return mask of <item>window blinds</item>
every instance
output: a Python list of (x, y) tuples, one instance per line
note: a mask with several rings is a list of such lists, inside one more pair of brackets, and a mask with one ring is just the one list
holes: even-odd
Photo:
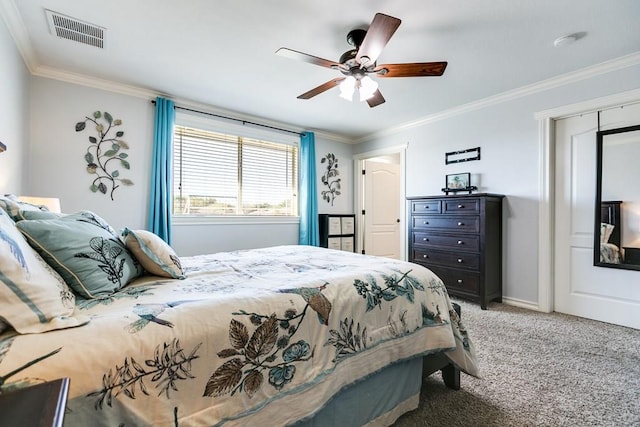
[(173, 213), (179, 215), (278, 215), (293, 216), (297, 215), (297, 178), (298, 146), (272, 142), (181, 126), (176, 126), (174, 132), (174, 160), (173, 164), (174, 188), (174, 206)]

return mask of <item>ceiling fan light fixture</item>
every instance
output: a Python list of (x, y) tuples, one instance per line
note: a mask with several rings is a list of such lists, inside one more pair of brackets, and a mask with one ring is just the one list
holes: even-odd
[(361, 79), (359, 83), (359, 93), (360, 101), (364, 101), (372, 97), (375, 93), (378, 88), (378, 83), (372, 79), (368, 76), (366, 76)]
[(340, 91), (340, 97), (345, 99), (351, 101), (353, 100), (353, 96), (356, 84), (356, 80), (353, 76), (349, 76), (339, 84)]

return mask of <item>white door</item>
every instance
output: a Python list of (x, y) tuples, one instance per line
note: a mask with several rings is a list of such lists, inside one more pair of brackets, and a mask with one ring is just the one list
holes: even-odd
[[(555, 222), (554, 301), (555, 311), (632, 327), (640, 328), (640, 272), (593, 266), (596, 174), (596, 134), (598, 123), (597, 113), (590, 113), (555, 121), (556, 156), (555, 173)], [(600, 128), (604, 130), (640, 123), (640, 105), (603, 111), (600, 115)]]
[(365, 160), (364, 191), (364, 248), (365, 254), (381, 256), (397, 259), (401, 258), (400, 247), (400, 203), (400, 164), (387, 163)]

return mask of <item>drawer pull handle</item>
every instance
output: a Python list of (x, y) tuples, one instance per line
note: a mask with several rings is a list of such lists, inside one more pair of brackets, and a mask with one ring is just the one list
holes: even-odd
[(463, 209), (464, 207), (464, 205), (460, 204), (456, 207), (458, 207), (458, 209)]
[(459, 263), (463, 263), (463, 259), (457, 259), (458, 264)]
[(464, 242), (460, 240), (458, 241), (457, 242), (458, 245), (463, 245), (464, 243)]
[(430, 223), (427, 221), (423, 221), (424, 226), (425, 225), (428, 225)]
[(458, 284), (462, 284), (463, 282), (463, 280), (462, 279), (458, 279), (457, 282)]
[(424, 239), (423, 237), (423, 241), (429, 241), (429, 239), (425, 237)]
[(425, 258), (428, 258), (428, 255), (424, 254), (423, 257), (423, 258), (427, 259)]
[(458, 226), (462, 226), (465, 224), (462, 222), (458, 222), (457, 224)]
[(429, 209), (431, 207), (429, 205), (425, 205), (424, 207), (425, 209)]

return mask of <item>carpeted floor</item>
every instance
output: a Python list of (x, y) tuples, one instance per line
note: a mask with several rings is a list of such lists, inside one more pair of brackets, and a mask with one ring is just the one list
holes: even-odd
[(640, 426), (640, 330), (622, 327), (557, 313), (545, 314), (496, 303), (491, 303), (486, 311), (480, 310), (477, 304), (456, 300), (462, 307), (462, 317), (474, 342), (483, 378), (479, 379), (462, 374), (460, 391), (446, 389), (438, 373), (423, 380), (420, 408), (404, 415), (395, 423), (394, 427), (434, 426)]

